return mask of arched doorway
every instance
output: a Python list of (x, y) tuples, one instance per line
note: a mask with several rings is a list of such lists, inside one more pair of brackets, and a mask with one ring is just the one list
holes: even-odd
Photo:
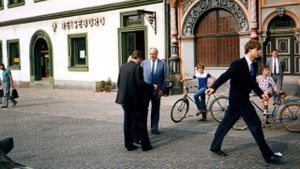
[(265, 43), (264, 44), (264, 59), (265, 61), (267, 57), (271, 57), (271, 50), (273, 49), (277, 49), (278, 51), (278, 56), (282, 58), (285, 61), (286, 65), (286, 69), (283, 73), (293, 75), (300, 74), (300, 62), (299, 43), (295, 38), (295, 32), (294, 28), (296, 27), (295, 21), (289, 16), (288, 15), (284, 15), (282, 16), (276, 16), (269, 22), (268, 26), (267, 35), (267, 39)]
[(54, 85), (53, 82), (53, 68), (52, 45), (49, 37), (47, 33), (41, 30), (38, 30), (33, 36), (31, 40), (30, 47), (30, 70), (31, 80), (32, 82), (37, 81), (41, 81), (41, 80), (45, 81), (49, 81), (49, 83)]
[(34, 76), (36, 81), (44, 79), (45, 80), (49, 78), (50, 67), (49, 64), (49, 49), (47, 43), (43, 38), (39, 38), (34, 45), (34, 71), (35, 69)]
[(196, 29), (195, 42), (195, 54), (196, 52), (195, 60), (195, 64), (203, 63), (207, 66), (220, 67), (228, 66), (232, 61), (240, 57), (239, 37), (238, 32), (240, 28), (237, 20), (231, 13), (226, 10), (222, 9), (216, 9), (209, 11), (200, 18), (199, 19), (199, 23)]

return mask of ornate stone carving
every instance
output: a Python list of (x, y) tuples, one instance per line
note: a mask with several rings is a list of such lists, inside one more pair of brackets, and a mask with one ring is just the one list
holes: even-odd
[(248, 0), (241, 0), (242, 3), (247, 7), (248, 7)]
[(249, 25), (244, 12), (239, 5), (234, 2), (232, 1), (234, 0), (201, 0), (193, 6), (190, 11), (188, 11), (187, 15), (184, 21), (183, 28), (183, 35), (193, 35), (195, 26), (196, 26), (197, 21), (202, 14), (209, 10), (216, 8), (221, 8), (226, 10), (232, 13), (236, 18), (239, 24), (241, 32), (242, 31), (247, 31), (249, 27)]
[(183, 9), (183, 13), (185, 13), (188, 8), (194, 1), (195, 0), (183, 0), (183, 4), (182, 5)]

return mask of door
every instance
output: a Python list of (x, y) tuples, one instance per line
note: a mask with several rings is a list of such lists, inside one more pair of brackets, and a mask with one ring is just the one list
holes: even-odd
[(49, 76), (49, 67), (50, 69), (49, 62), (49, 55), (48, 46), (45, 40), (41, 38), (37, 40), (34, 47), (34, 67), (35, 73), (34, 71), (35, 79), (37, 81), (41, 80), (44, 78), (48, 78)]
[(126, 63), (128, 58), (132, 53), (134, 50), (138, 50), (142, 52), (142, 53), (145, 58), (145, 32), (143, 31), (132, 31), (130, 32), (122, 32), (122, 53), (121, 64), (122, 64)]

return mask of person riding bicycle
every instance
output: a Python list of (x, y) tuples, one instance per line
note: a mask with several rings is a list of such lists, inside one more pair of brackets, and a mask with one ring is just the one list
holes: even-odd
[[(204, 68), (205, 68), (204, 64), (200, 63), (201, 64), (198, 64), (196, 68), (196, 72), (192, 77), (193, 79), (197, 79), (198, 81), (198, 90), (194, 95), (194, 99), (198, 109), (198, 111), (196, 114), (197, 116), (201, 114), (202, 114), (202, 119), (198, 120), (201, 121), (207, 121), (206, 114), (207, 114), (205, 102), (205, 90), (207, 89), (208, 85), (207, 86), (209, 79), (215, 79), (211, 74), (204, 72)], [(200, 97), (201, 99), (198, 98)]]
[[(260, 71), (261, 73), (261, 75), (257, 76), (257, 78), (256, 79), (258, 84), (262, 91), (268, 95), (270, 97), (272, 96), (274, 92), (279, 93), (279, 92), (275, 83), (272, 77), (269, 76), (269, 67), (267, 66), (263, 66)], [(269, 99), (261, 101), (263, 102), (263, 109), (264, 107), (263, 115), (266, 116), (267, 116), (268, 112), (268, 105)], [(267, 119), (265, 119), (265, 125), (269, 124), (268, 123)]]

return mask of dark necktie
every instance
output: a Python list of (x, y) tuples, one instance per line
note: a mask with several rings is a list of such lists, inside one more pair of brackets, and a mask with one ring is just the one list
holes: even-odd
[(152, 63), (151, 75), (152, 79), (152, 83), (154, 83), (155, 77), (155, 60), (153, 60)]
[(250, 74), (253, 78), (255, 74), (254, 66), (254, 63), (251, 63), (250, 66)]

